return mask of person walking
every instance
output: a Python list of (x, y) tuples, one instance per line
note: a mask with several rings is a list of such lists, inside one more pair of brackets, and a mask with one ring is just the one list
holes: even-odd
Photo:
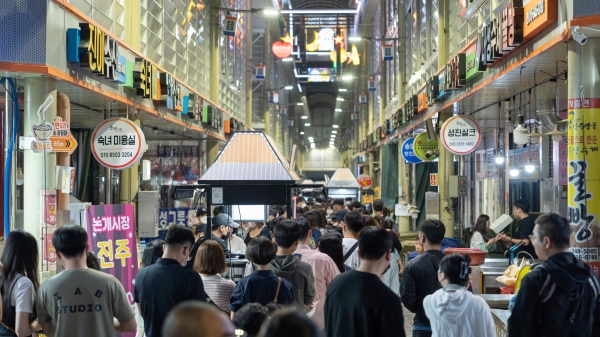
[(438, 290), (434, 293), (425, 297), (423, 304), (425, 312), (430, 322), (433, 337), (460, 337), (465, 336), (492, 337), (496, 336), (495, 326), (490, 308), (484, 299), (469, 292), (466, 287), (470, 281), (470, 257), (466, 255), (451, 254), (444, 257), (440, 262), (437, 278), (443, 288)]
[(343, 234), (344, 263), (352, 269), (358, 269), (360, 261), (358, 255), (358, 236), (364, 224), (364, 220), (361, 213), (358, 211), (352, 211), (345, 214), (341, 223)]
[(199, 274), (193, 270), (185, 267), (191, 248), (195, 241), (192, 232), (183, 226), (174, 224), (168, 227), (164, 247), (164, 252), (162, 258), (158, 259), (155, 264), (141, 269), (138, 273), (135, 282), (134, 300), (144, 321), (144, 330), (147, 337), (160, 337), (164, 320), (170, 310), (178, 304), (187, 300), (196, 300), (207, 302), (209, 298), (205, 292), (202, 281)]
[[(155, 264), (158, 259), (162, 257), (163, 253), (164, 245), (164, 240), (156, 239), (147, 244), (143, 252), (142, 257), (142, 268), (144, 268)], [(137, 326), (136, 337), (145, 337), (144, 327), (144, 323), (143, 318), (138, 310), (138, 306), (134, 306), (134, 310)]]
[(277, 248), (277, 255), (270, 263), (271, 270), (277, 276), (289, 281), (294, 290), (294, 295), (296, 303), (307, 312), (313, 309), (313, 301), (316, 295), (314, 274), (311, 266), (307, 263), (302, 261), (297, 257), (293, 255), (298, 246), (301, 233), (300, 226), (293, 220), (287, 220), (279, 222), (273, 229), (273, 235)]
[(544, 262), (534, 268), (521, 280), (521, 286), (516, 295), (516, 301), (511, 315), (508, 321), (508, 337), (577, 336), (586, 337), (600, 335), (600, 278), (588, 265), (581, 261), (569, 250), (571, 235), (571, 226), (568, 219), (558, 213), (546, 213), (537, 218), (530, 240), (538, 256)]
[(342, 240), (342, 234), (336, 230), (330, 229), (325, 229), (322, 234), (322, 235), (317, 244), (318, 246), (318, 251), (323, 253), (327, 255), (332, 259), (340, 273), (343, 273), (351, 269), (344, 264), (344, 258)]
[(247, 246), (246, 255), (247, 259), (253, 264), (256, 270), (250, 275), (241, 279), (236, 285), (232, 294), (228, 308), (231, 312), (231, 318), (243, 306), (248, 303), (258, 303), (264, 306), (271, 303), (282, 305), (291, 304), (295, 303), (292, 285), (286, 280), (275, 275), (270, 268), (270, 262), (276, 257), (276, 249), (271, 240), (263, 236), (259, 236), (251, 240)]
[(299, 257), (301, 261), (308, 263), (312, 267), (316, 292), (316, 296), (313, 300), (314, 308), (306, 315), (313, 320), (319, 331), (324, 329), (324, 307), (326, 290), (333, 280), (340, 272), (331, 257), (319, 251), (313, 250), (308, 246), (312, 235), (311, 231), (319, 229), (313, 229), (311, 225), (307, 219), (299, 217), (296, 221), (300, 228), (300, 236), (299, 243), (293, 255)]
[(445, 255), (440, 251), (442, 241), (445, 234), (445, 226), (441, 221), (428, 219), (421, 223), (420, 230), (418, 237), (418, 243), (424, 248), (424, 253), (409, 261), (405, 267), (400, 290), (402, 302), (409, 311), (415, 313), (413, 328), (413, 337), (428, 337), (432, 336), (432, 332), (429, 320), (426, 315), (423, 306), (423, 301), (426, 296), (432, 294), (442, 287), (437, 277), (440, 261)]
[(52, 244), (56, 251), (57, 257), (64, 268), (62, 272), (46, 280), (40, 285), (36, 298), (36, 311), (39, 323), (42, 327), (45, 334), (50, 337), (101, 337), (114, 336), (116, 332), (136, 332), (136, 323), (133, 310), (122, 285), (114, 276), (95, 270), (87, 268), (86, 257), (88, 249), (88, 234), (83, 227), (76, 225), (67, 225), (58, 228), (53, 234)]
[(29, 336), (40, 328), (36, 320), (35, 302), (36, 292), (39, 286), (38, 273), (39, 255), (37, 241), (34, 236), (27, 232), (19, 229), (10, 232), (5, 242), (1, 260), (2, 266), (0, 277), (1, 306), (2, 321), (0, 327), (0, 336)]
[(205, 291), (212, 301), (220, 308), (228, 314), (231, 312), (227, 307), (233, 291), (235, 284), (232, 280), (223, 279), (220, 274), (224, 273), (227, 269), (226, 261), (224, 252), (221, 246), (215, 240), (208, 240), (201, 244), (198, 250), (194, 266), (194, 270), (200, 274)]
[(389, 266), (392, 247), (392, 241), (385, 229), (374, 227), (367, 227), (361, 231), (358, 239), (359, 247), (360, 266), (355, 270), (344, 273), (335, 278), (327, 290), (325, 304), (325, 330), (328, 337), (354, 337), (405, 336), (401, 302), (399, 297), (390, 290), (381, 280), (381, 276)]

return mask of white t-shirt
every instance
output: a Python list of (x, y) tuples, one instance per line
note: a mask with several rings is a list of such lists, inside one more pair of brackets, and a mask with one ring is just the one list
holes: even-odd
[(223, 310), (229, 313), (228, 305), (231, 298), (232, 293), (235, 287), (235, 282), (227, 279), (223, 279), (219, 274), (211, 276), (201, 276), (205, 292), (216, 305)]
[[(357, 269), (359, 267), (360, 263), (358, 255), (358, 248), (357, 246), (350, 256), (344, 263), (346, 265), (353, 269)], [(347, 253), (357, 241), (357, 239), (351, 238), (343, 238), (343, 251), (344, 257)]]
[(33, 309), (35, 304), (35, 290), (32, 281), (26, 277), (19, 273), (18, 272), (14, 278), (18, 278), (14, 286), (11, 298), (11, 305), (15, 306), (15, 312), (20, 312), (33, 313)]

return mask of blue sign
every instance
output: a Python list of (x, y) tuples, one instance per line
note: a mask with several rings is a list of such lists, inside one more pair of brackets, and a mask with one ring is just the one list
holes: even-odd
[(415, 164), (423, 162), (414, 154), (413, 148), (414, 138), (411, 137), (404, 141), (402, 145), (402, 155), (407, 162)]
[(67, 31), (67, 59), (69, 62), (78, 63), (80, 62), (79, 53), (80, 36), (80, 32), (79, 28), (68, 28)]
[(195, 218), (196, 210), (191, 208), (158, 208), (158, 230), (166, 230), (169, 225), (176, 224), (185, 226), (188, 228), (197, 223), (197, 219)]
[(185, 96), (183, 96), (182, 102), (183, 100), (182, 106), (182, 110), (181, 114), (184, 115), (188, 115), (189, 101), (189, 96), (187, 95)]
[(115, 72), (116, 72), (117, 78), (114, 82), (121, 84), (125, 84), (127, 81), (127, 61), (125, 57), (119, 54), (117, 60), (117, 66)]
[(443, 73), (439, 75), (439, 82), (438, 80), (439, 85), (439, 89), (438, 93), (437, 100), (441, 100), (448, 96), (450, 93), (451, 95), (451, 90), (446, 90), (447, 86), (445, 80), (445, 73)]

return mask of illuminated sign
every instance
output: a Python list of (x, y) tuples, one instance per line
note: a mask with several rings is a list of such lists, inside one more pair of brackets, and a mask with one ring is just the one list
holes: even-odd
[[(156, 87), (155, 89), (156, 83), (151, 80), (157, 76), (152, 74), (156, 71), (156, 66), (151, 63), (144, 58), (136, 57), (133, 71), (134, 85), (133, 87), (136, 89), (136, 94), (145, 98), (153, 98), (154, 94), (158, 96)], [(155, 99), (159, 99), (156, 96)]]
[(446, 65), (445, 70), (445, 90), (450, 90), (457, 89), (461, 88), (466, 85), (466, 57), (464, 53), (459, 53), (452, 58)]
[(532, 37), (540, 32), (549, 26), (558, 19), (558, 12), (557, 7), (558, 5), (556, 1), (542, 0), (532, 0), (524, 7), (525, 19), (523, 29), (523, 37), (527, 39)]
[(415, 118), (418, 114), (418, 99), (417, 95), (412, 95), (405, 104), (405, 106), (406, 120)]
[(256, 79), (265, 79), (265, 74), (266, 66), (264, 65), (259, 65), (257, 66), (256, 67)]
[(81, 66), (88, 68), (94, 72), (104, 75), (106, 74), (105, 62), (104, 58), (105, 54), (105, 33), (92, 24), (88, 23), (80, 23), (80, 39), (79, 48), (80, 62)]
[(393, 60), (393, 46), (390, 44), (383, 44), (382, 47), (382, 52), (383, 60), (388, 61)]
[(504, 10), (492, 20), (484, 24), (481, 35), (478, 38), (477, 44), (478, 56), (478, 71), (485, 71), (488, 65), (494, 63), (523, 42), (523, 11), (522, 0), (512, 0)]
[(475, 51), (472, 52), (466, 55), (466, 59), (465, 63), (466, 66), (465, 71), (466, 69), (466, 74), (465, 79), (468, 80), (475, 75), (480, 73), (477, 66), (477, 55)]
[(366, 94), (359, 94), (359, 103), (362, 104), (367, 104), (367, 98)]
[(160, 73), (160, 94), (161, 92), (160, 98), (161, 104), (167, 107), (168, 109), (178, 111), (182, 111), (182, 105), (183, 105), (181, 96), (181, 87), (180, 83), (176, 81), (172, 75), (168, 73)]
[(227, 36), (235, 36), (236, 29), (237, 23), (237, 17), (230, 16), (226, 16), (224, 22), (224, 27), (223, 34)]
[(427, 106), (433, 106), (435, 103), (439, 94), (439, 77), (437, 76), (434, 76), (430, 77), (426, 84), (426, 102)]
[(368, 79), (368, 90), (371, 91), (375, 91), (376, 89), (375, 82), (375, 78), (372, 77)]
[(420, 113), (421, 113), (427, 110), (428, 105), (427, 104), (427, 94), (425, 93), (421, 93), (423, 94), (418, 95), (417, 112)]

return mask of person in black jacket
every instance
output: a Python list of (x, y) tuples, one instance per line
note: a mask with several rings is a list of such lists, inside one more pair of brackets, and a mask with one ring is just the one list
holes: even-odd
[(554, 213), (546, 213), (537, 218), (533, 233), (529, 238), (539, 258), (546, 261), (536, 267), (524, 277), (517, 294), (514, 309), (508, 321), (508, 337), (567, 336), (600, 336), (600, 278), (590, 268), (569, 251), (571, 227), (569, 221), (564, 216)]
[(440, 261), (445, 255), (440, 251), (441, 243), (445, 234), (445, 226), (441, 221), (428, 219), (421, 223), (418, 239), (418, 243), (424, 248), (425, 252), (407, 263), (404, 269), (400, 292), (401, 294), (402, 302), (409, 311), (415, 313), (413, 329), (413, 337), (427, 337), (432, 336), (432, 332), (429, 321), (424, 311), (423, 302), (424, 298), (441, 288), (437, 275)]

